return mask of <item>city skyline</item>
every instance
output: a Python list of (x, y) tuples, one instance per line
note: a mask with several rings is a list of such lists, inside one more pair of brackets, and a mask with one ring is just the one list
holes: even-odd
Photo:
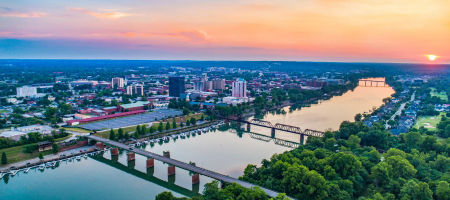
[(447, 47), (450, 40), (450, 2), (443, 0), (423, 1), (419, 0), (409, 1), (403, 0), (394, 2), (365, 0), (361, 1), (349, 0), (336, 2), (327, 0), (291, 1), (240, 1), (212, 2), (206, 1), (190, 2), (178, 1), (174, 3), (136, 0), (131, 2), (110, 1), (90, 2), (86, 1), (68, 2), (51, 2), (46, 1), (5, 2), (0, 8), (0, 58), (51, 59), (141, 59), (164, 60), (269, 60), (360, 62), (449, 63), (450, 51)]

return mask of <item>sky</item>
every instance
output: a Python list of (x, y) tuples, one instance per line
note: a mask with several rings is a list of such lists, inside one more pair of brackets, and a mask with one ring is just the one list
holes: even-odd
[[(439, 63), (450, 63), (450, 0), (254, 0), (126, 0), (72, 0), (18, 0), (10, 1), (0, 0), (0, 58), (65, 59), (137, 59), (170, 60), (174, 59), (203, 60), (284, 60), (307, 61)], [(428, 59), (429, 54), (438, 56), (433, 62)]]

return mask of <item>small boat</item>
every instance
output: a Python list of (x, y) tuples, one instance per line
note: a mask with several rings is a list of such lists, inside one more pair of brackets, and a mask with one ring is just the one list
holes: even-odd
[(81, 159), (81, 156), (77, 156), (76, 159), (78, 161), (82, 160)]
[(46, 165), (42, 164), (38, 166), (40, 167), (38, 169), (42, 171), (44, 171), (45, 167), (45, 166)]
[(14, 170), (10, 171), (11, 176), (15, 176), (18, 172), (18, 170)]
[(24, 172), (24, 173), (28, 173), (31, 168), (26, 168)]

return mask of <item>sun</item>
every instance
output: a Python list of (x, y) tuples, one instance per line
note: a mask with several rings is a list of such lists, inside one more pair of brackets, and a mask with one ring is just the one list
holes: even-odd
[(438, 57), (438, 56), (430, 54), (426, 55), (426, 57), (427, 57), (429, 61), (435, 61)]

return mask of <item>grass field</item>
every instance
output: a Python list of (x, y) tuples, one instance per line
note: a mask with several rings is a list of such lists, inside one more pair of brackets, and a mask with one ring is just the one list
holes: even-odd
[[(7, 156), (7, 159), (8, 163), (13, 163), (21, 161), (30, 159), (35, 158), (39, 156), (39, 152), (36, 151), (30, 154), (31, 153), (23, 153), (25, 144), (21, 146), (11, 147), (10, 148), (2, 149), (1, 148), (0, 153), (5, 152)], [(50, 149), (49, 151), (47, 151), (43, 152), (43, 155), (47, 155), (52, 153)]]
[(431, 88), (431, 90), (430, 95), (433, 96), (439, 97), (441, 99), (445, 101), (449, 100), (448, 99), (447, 95), (445, 91), (443, 91), (439, 93), (437, 92), (435, 88)]
[(89, 130), (81, 129), (83, 128), (71, 127), (64, 127), (65, 130), (76, 132), (81, 133), (90, 133), (90, 132)]
[(429, 130), (436, 130), (436, 127), (437, 125), (440, 121), (442, 116), (446, 114), (444, 113), (440, 113), (440, 115), (434, 116), (423, 116), (419, 117), (414, 126), (415, 128), (419, 128), (423, 126), (424, 127)]

